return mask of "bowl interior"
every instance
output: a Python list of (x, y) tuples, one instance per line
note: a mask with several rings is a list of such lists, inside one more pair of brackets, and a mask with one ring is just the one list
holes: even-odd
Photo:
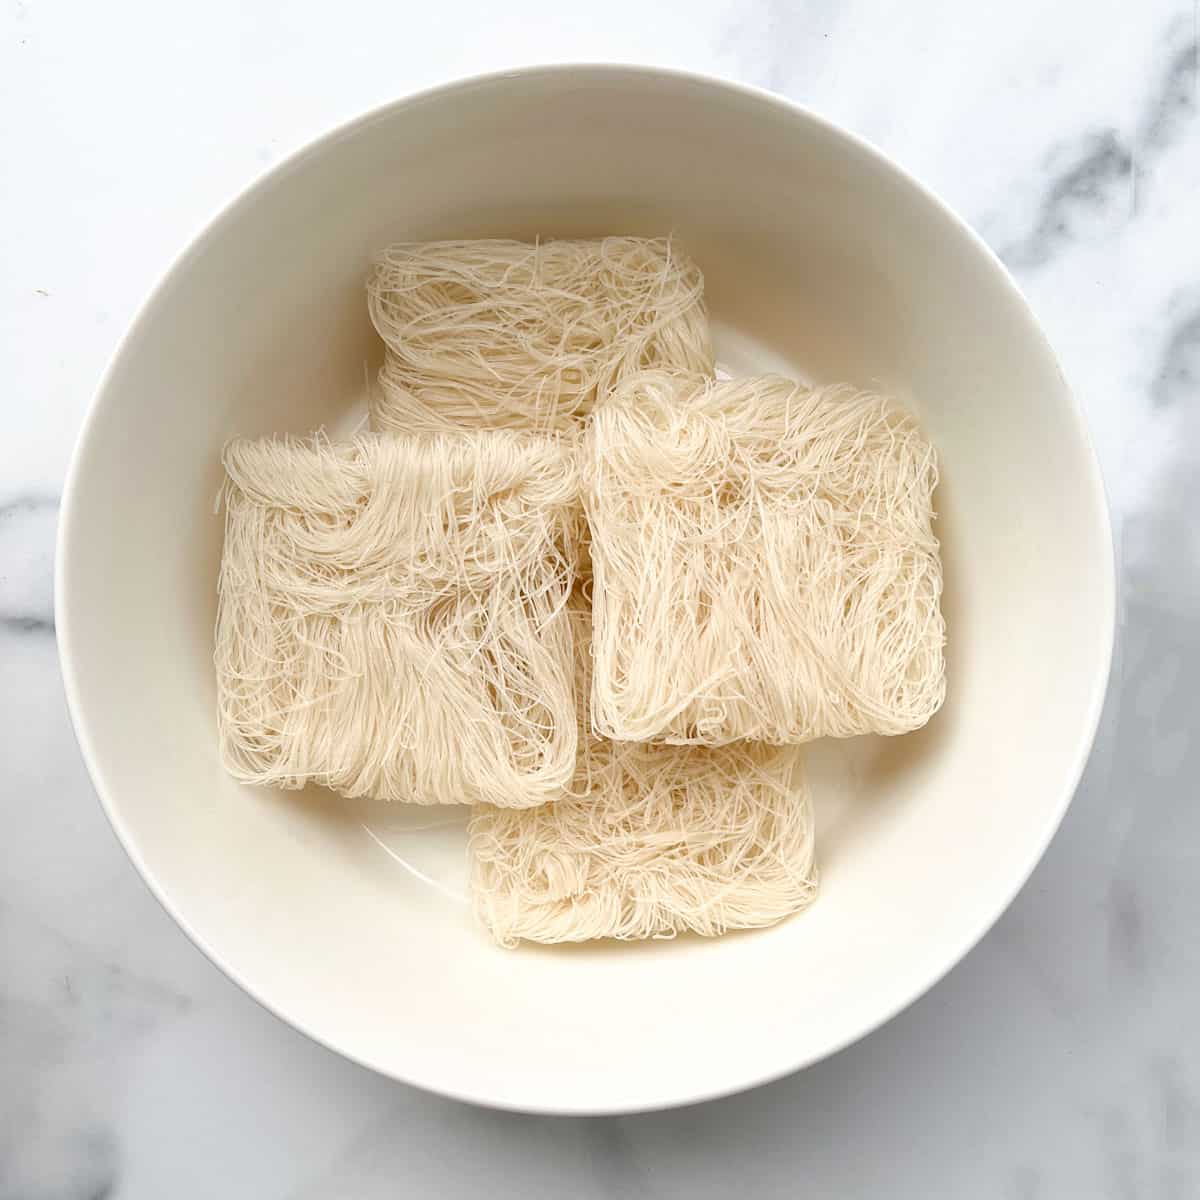
[[(182, 258), (140, 315), (112, 368), (81, 440), (66, 499), (60, 552), (59, 626), (68, 690), (84, 751), (118, 832), (155, 891), (199, 945), (253, 994), (305, 1032), (383, 1072), (454, 1095), (527, 1110), (616, 1111), (683, 1102), (743, 1087), (813, 1061), (883, 1021), (948, 969), (998, 915), (1037, 860), (1065, 808), (1090, 742), (1106, 678), (1112, 627), (1111, 559), (1103, 501), (1087, 437), (1053, 357), (1008, 279), (979, 243), (920, 188), (859, 143), (779, 101), (713, 82), (635, 68), (530, 71), (461, 84), (393, 106), (328, 137), (272, 173), (221, 216)], [(214, 513), (221, 446), (231, 435), (351, 427), (380, 353), (366, 314), (363, 285), (371, 254), (395, 237), (657, 234), (674, 231), (704, 269), (722, 363), (733, 371), (780, 369), (818, 381), (843, 379), (891, 388), (916, 409), (942, 454), (938, 531), (944, 547), (950, 692), (943, 712), (915, 737), (819, 743), (811, 753), (824, 890), (811, 911), (772, 930), (717, 940), (506, 952), (490, 945), (463, 904), (461, 812), (439, 817), (343, 801), (316, 790), (298, 795), (240, 788), (224, 775), (216, 754), (212, 635), (222, 522)]]

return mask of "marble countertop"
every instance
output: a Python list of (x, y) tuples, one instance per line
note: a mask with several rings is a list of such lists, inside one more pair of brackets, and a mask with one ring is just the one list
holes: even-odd
[[(1013, 0), (1009, 4), (812, 0), (610, 0), (604, 5), (446, 0), (434, 5), (216, 0), (186, 9), (152, 0), (83, 4), (6, 0), (0, 10), (0, 130), (6, 169), (0, 199), (0, 719), (0, 1200), (327, 1200), (405, 1195), (794, 1196), (999, 1200), (1200, 1196), (1200, 760), (1195, 682), (1200, 671), (1200, 228), (1200, 94), (1197, 5), (1177, 0)], [(1042, 320), (1088, 413), (1114, 505), (1121, 564), (1121, 624), (1115, 675), (1099, 741), (1071, 812), (1032, 881), (982, 944), (925, 998), (873, 1036), (808, 1071), (742, 1096), (668, 1114), (597, 1120), (526, 1118), (477, 1110), (390, 1083), (321, 1050), (249, 1001), (191, 946), (146, 891), (107, 828), (69, 729), (55, 655), (50, 573), (57, 501), (73, 438), (102, 369), (140, 300), (183, 244), (227, 198), (285, 153), (364, 108), (443, 79), (516, 63), (569, 59), (647, 61), (716, 73), (781, 91), (867, 137), (940, 192), (1006, 259)]]

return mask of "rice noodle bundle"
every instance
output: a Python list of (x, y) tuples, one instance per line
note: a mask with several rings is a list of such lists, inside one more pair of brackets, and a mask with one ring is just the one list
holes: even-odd
[(379, 258), (367, 289), (371, 317), (388, 350), (371, 412), (372, 428), (405, 432), (476, 426), (566, 431), (576, 426), (622, 377), (652, 366), (710, 376), (714, 368), (700, 270), (668, 239), (611, 237), (600, 240), (561, 240), (531, 244), (507, 239), (393, 244)]
[(565, 605), (572, 586), (576, 550), (570, 539), (579, 486), (575, 459), (554, 441), (502, 431), (419, 438), (365, 435), (345, 444), (287, 438), (233, 441), (224, 450), (226, 534), (220, 577), (216, 644), (221, 752), (228, 769), (243, 782), (298, 788), (315, 781), (350, 797), (365, 796), (423, 804), (484, 802), (516, 807), (540, 804), (561, 794), (573, 776), (577, 743), (572, 631)]
[(816, 894), (813, 826), (800, 749), (743, 742), (718, 749), (609, 742), (591, 735), (587, 712), (590, 610), (575, 600), (577, 691), (580, 702), (580, 749), (572, 796), (538, 808), (519, 812), (483, 805), (473, 811), (469, 827), (472, 891), (477, 914), (499, 943), (510, 948), (522, 939), (543, 942), (671, 937), (686, 930), (710, 937), (731, 929), (767, 926), (806, 906)]
[(900, 734), (923, 726), (941, 704), (945, 692), (939, 548), (931, 527), (937, 468), (934, 451), (911, 417), (888, 398), (841, 385), (813, 390), (775, 375), (698, 385), (650, 372), (624, 383), (594, 415), (589, 429), (585, 489), (595, 584), (593, 726), (612, 738), (712, 745), (748, 738), (778, 744), (865, 733)]

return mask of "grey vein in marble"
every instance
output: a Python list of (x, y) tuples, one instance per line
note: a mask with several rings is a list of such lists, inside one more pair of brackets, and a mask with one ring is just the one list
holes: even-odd
[(1200, 382), (1200, 303), (1196, 303), (1170, 326), (1157, 370), (1152, 381), (1151, 394), (1154, 405), (1160, 409), (1195, 402)]
[(1129, 137), (1115, 128), (1094, 130), (1053, 148), (1046, 160), (1047, 181), (1030, 231), (999, 250), (1000, 258), (1015, 271), (1042, 266), (1056, 257), (1065, 247), (1079, 241), (1097, 241), (1121, 229), (1136, 213), (1139, 205), (1138, 184), (1155, 160), (1185, 135), (1199, 104), (1197, 74), (1200, 61), (1200, 40), (1185, 22), (1175, 21), (1166, 35), (1167, 55), (1151, 97), (1136, 122), (1136, 132)]
[(188, 999), (154, 980), (140, 979), (120, 964), (100, 958), (83, 945), (9, 905), (0, 906), (0, 961), (21, 961), (21, 973), (0, 977), (0, 1193), (4, 1200), (93, 1200), (109, 1195), (118, 1177), (118, 1145), (107, 1108), (112, 1066), (134, 1041), (157, 1029), (163, 1020), (188, 1010)]
[(1200, 106), (1200, 44), (1194, 20), (1180, 20), (1174, 23), (1165, 40), (1171, 52), (1155, 97), (1143, 115), (1138, 139), (1143, 149), (1154, 151), (1165, 148), (1180, 138), (1188, 121), (1195, 117)]
[(1114, 964), (1135, 975), (1144, 971), (1146, 966), (1146, 953), (1144, 919), (1137, 890), (1128, 880), (1114, 878), (1109, 885), (1106, 903), (1109, 955)]
[(19, 633), (52, 633), (54, 629), (53, 600), (53, 552), (58, 506), (57, 498), (38, 495), (20, 495), (0, 504), (0, 628)]
[(1133, 210), (1133, 199), (1130, 185), (1133, 169), (1133, 155), (1116, 130), (1110, 129), (1085, 135), (1072, 145), (1057, 148), (1047, 165), (1052, 179), (1047, 186), (1033, 227), (1026, 236), (1000, 251), (1000, 258), (1015, 269), (1044, 265), (1064, 246), (1080, 238), (1097, 238), (1121, 225)]

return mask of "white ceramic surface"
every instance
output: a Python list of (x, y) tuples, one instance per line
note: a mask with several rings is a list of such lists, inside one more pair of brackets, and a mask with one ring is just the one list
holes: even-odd
[[(446, 87), (376, 112), (302, 151), (235, 202), (179, 261), (133, 324), (86, 423), (62, 503), (56, 611), (67, 693), (87, 762), (119, 836), (151, 887), (192, 938), (240, 984), (283, 1018), (346, 1055), (406, 1081), (486, 1104), (548, 1112), (622, 1111), (678, 1104), (746, 1087), (816, 1061), (894, 1014), (955, 963), (997, 917), (1033, 867), (1064, 812), (1086, 757), (1104, 693), (1113, 626), (1112, 562), (1103, 494), (1079, 413), (1029, 312), (991, 253), (930, 196), (862, 143), (765, 93), (644, 69), (590, 67), (515, 72)], [(653, 233), (675, 230), (705, 269), (721, 358), (740, 369), (782, 360), (805, 377), (882, 383), (913, 403), (943, 454), (942, 518), (951, 687), (945, 710), (920, 736), (815, 747), (824, 891), (812, 911), (772, 931), (707, 942), (500, 952), (473, 928), (464, 908), (399, 867), (387, 848), (442, 864), (445, 850), (390, 827), (373, 839), (374, 814), (313, 793), (302, 797), (236, 788), (216, 762), (210, 653), (220, 521), (212, 515), (220, 445), (230, 436), (351, 421), (376, 350), (361, 293), (370, 254), (392, 237)]]

